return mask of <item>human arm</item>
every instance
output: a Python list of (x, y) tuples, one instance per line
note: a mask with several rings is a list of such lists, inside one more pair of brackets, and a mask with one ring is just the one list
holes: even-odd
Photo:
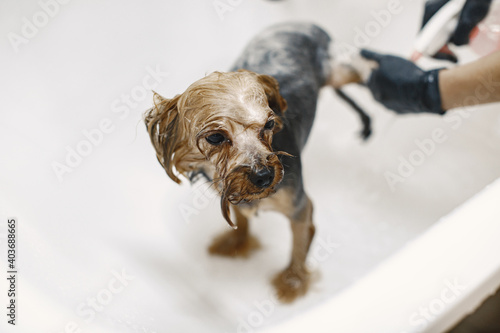
[(425, 71), (406, 59), (390, 55), (385, 55), (362, 49), (361, 54), (364, 58), (378, 63), (378, 67), (373, 70), (365, 83), (372, 93), (376, 100), (398, 113), (417, 113), (424, 112), (442, 114), (447, 110), (456, 107), (488, 103), (500, 101), (500, 51), (467, 64), (450, 69), (437, 69), (429, 71)]
[(441, 97), (441, 102), (443, 110), (448, 110), (457, 107), (491, 103), (500, 101), (500, 51), (499, 51), (467, 64), (450, 69), (444, 69), (439, 72), (439, 86)]

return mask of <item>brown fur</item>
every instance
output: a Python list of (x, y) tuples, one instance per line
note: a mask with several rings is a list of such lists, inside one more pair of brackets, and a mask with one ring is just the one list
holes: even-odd
[[(177, 183), (181, 182), (174, 170), (187, 178), (189, 172), (194, 171), (209, 164), (215, 166), (215, 172), (211, 175), (221, 195), (221, 209), (224, 217), (230, 225), (234, 226), (231, 220), (228, 205), (251, 201), (269, 196), (282, 179), (283, 169), (277, 156), (286, 152), (273, 152), (271, 147), (273, 134), (282, 129), (282, 121), (280, 117), (286, 111), (286, 102), (279, 93), (279, 86), (274, 78), (247, 71), (229, 73), (215, 72), (194, 83), (182, 94), (170, 99), (166, 99), (155, 93), (155, 106), (146, 112), (145, 122), (159, 161), (166, 171), (168, 176)], [(218, 146), (212, 146), (204, 139), (214, 133), (220, 133), (229, 139), (237, 131), (257, 131), (261, 145), (259, 154), (255, 157), (259, 162), (247, 161), (242, 151), (234, 148), (231, 139)], [(248, 175), (258, 165), (275, 168), (275, 177), (271, 186), (263, 190), (258, 188), (248, 181)], [(245, 118), (246, 109), (248, 105), (265, 120), (272, 119), (276, 122), (272, 131), (263, 131), (261, 123), (257, 123)]]
[[(283, 180), (283, 167), (278, 157), (289, 153), (272, 150), (273, 135), (283, 128), (282, 117), (287, 107), (287, 103), (280, 94), (277, 81), (271, 77), (247, 71), (227, 73), (215, 72), (193, 83), (185, 92), (170, 99), (166, 99), (155, 93), (155, 106), (146, 112), (145, 122), (158, 159), (169, 177), (180, 184), (179, 175), (188, 177), (191, 172), (203, 171), (213, 180), (214, 188), (220, 192), (222, 214), (228, 223), (236, 229), (230, 217), (231, 207), (235, 213), (238, 230), (229, 231), (215, 239), (209, 249), (209, 253), (230, 256), (246, 256), (260, 245), (248, 232), (248, 219), (255, 211), (252, 206), (243, 204), (258, 201), (258, 206), (265, 209), (270, 207), (283, 213), (290, 220), (293, 234), (293, 248), (291, 264), (272, 281), (282, 301), (289, 302), (307, 291), (310, 278), (305, 266), (305, 259), (314, 234), (314, 227), (312, 223), (312, 204), (305, 193), (297, 203), (294, 189), (282, 186), (276, 193), (277, 185)], [(249, 175), (262, 168), (274, 168), (273, 182), (268, 187), (260, 188), (249, 181)], [(216, 133), (224, 136), (225, 140), (219, 144), (211, 145), (206, 138)], [(266, 129), (264, 124), (273, 119), (275, 124), (272, 129)]]
[(234, 257), (247, 257), (253, 251), (260, 248), (260, 243), (256, 238), (249, 234), (248, 219), (235, 205), (234, 210), (238, 228), (235, 230), (230, 230), (215, 238), (210, 247), (209, 250), (210, 254)]
[(315, 233), (315, 229), (312, 218), (313, 212), (313, 206), (311, 201), (306, 195), (302, 201), (296, 203), (294, 194), (291, 188), (283, 188), (277, 192), (274, 196), (268, 198), (261, 205), (263, 210), (271, 208), (280, 212), (287, 217), (290, 221), (292, 231), (293, 241), (291, 261), (286, 269), (279, 273), (273, 278), (272, 283), (277, 291), (278, 298), (283, 302), (288, 303), (293, 301), (296, 297), (304, 295), (308, 290), (310, 282), (310, 273), (306, 268), (305, 264), (308, 251)]

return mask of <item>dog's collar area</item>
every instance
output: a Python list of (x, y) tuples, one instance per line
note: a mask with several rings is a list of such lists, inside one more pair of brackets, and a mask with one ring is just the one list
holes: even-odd
[(207, 175), (207, 174), (205, 171), (200, 169), (201, 170), (192, 171), (188, 174), (188, 178), (189, 180), (192, 184), (195, 183), (201, 179), (205, 179), (210, 182), (213, 180)]

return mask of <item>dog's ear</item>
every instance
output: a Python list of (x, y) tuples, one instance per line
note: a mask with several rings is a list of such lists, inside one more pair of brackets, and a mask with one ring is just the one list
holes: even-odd
[(287, 103), (285, 99), (280, 95), (279, 89), (279, 85), (276, 79), (271, 76), (267, 75), (258, 75), (258, 79), (264, 88), (268, 101), (270, 107), (276, 115), (282, 116), (285, 111), (286, 111), (287, 107)]
[(178, 163), (178, 156), (175, 155), (181, 148), (180, 128), (179, 121), (180, 119), (177, 105), (181, 95), (178, 95), (171, 99), (166, 99), (154, 92), (154, 107), (146, 111), (144, 118), (147, 129), (152, 143), (155, 149), (158, 160), (165, 170), (168, 176), (174, 181), (179, 184), (181, 183), (180, 179), (175, 175), (173, 169)]

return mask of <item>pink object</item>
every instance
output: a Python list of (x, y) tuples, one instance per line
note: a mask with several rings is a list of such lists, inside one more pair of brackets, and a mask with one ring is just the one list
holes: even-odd
[(493, 3), (489, 13), (485, 19), (478, 24), (475, 34), (475, 36), (471, 36), (471, 40), (469, 44), (473, 51), (480, 56), (485, 56), (494, 52), (500, 50), (500, 1), (496, 0)]

